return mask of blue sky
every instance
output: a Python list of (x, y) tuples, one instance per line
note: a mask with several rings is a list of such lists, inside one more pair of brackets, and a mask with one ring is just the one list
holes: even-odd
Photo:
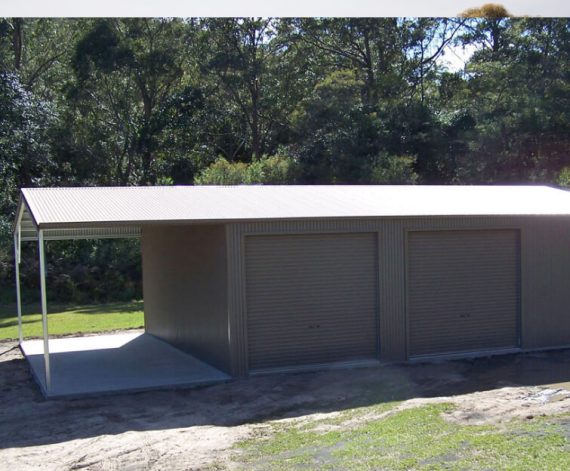
[[(75, 0), (27, 0), (23, 1), (4, 0), (0, 1), (0, 16), (196, 16), (453, 16), (467, 8), (486, 3), (490, 0), (99, 0), (95, 1)], [(570, 17), (570, 0), (498, 0), (512, 13), (516, 15)]]

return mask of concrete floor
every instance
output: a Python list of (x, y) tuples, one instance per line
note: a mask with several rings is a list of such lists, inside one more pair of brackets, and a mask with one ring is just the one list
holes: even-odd
[(22, 350), (30, 365), (34, 378), (47, 398), (65, 398), (109, 393), (178, 388), (209, 384), (228, 380), (229, 376), (207, 364), (146, 333), (128, 333), (54, 339), (50, 341), (51, 389), (46, 391), (44, 361), (42, 340), (29, 340), (22, 343)]

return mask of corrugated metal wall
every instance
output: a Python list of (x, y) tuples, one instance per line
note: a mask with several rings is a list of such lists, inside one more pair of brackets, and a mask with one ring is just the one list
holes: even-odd
[(463, 230), (443, 231), (420, 231), (408, 233), (408, 348), (410, 357), (428, 355), (514, 348), (518, 347), (518, 338), (520, 307), (519, 299), (520, 267), (519, 233), (515, 230)]
[(232, 368), (234, 374), (247, 374), (247, 304), (246, 300), (244, 243), (246, 235), (311, 233), (374, 232), (378, 233), (379, 283), (379, 322), (380, 358), (387, 360), (403, 360), (408, 357), (407, 342), (406, 268), (407, 264), (406, 235), (408, 231), (468, 229), (509, 229), (521, 231), (521, 345), (523, 349), (544, 348), (570, 345), (570, 286), (570, 218), (566, 216), (498, 216), (494, 217), (440, 217), (364, 219), (360, 218), (335, 220), (325, 219), (306, 221), (274, 221), (227, 224), (226, 229), (228, 253), (228, 298)]
[(223, 225), (210, 225), (204, 226), (190, 225), (182, 226), (143, 226), (141, 245), (143, 264), (143, 280), (145, 323), (146, 331), (188, 352), (220, 369), (229, 372), (231, 368), (229, 354), (227, 288), (226, 235)]
[(524, 229), (522, 244), (522, 276), (523, 346), (528, 349), (561, 346), (570, 345), (570, 225), (568, 217), (537, 218)]
[(377, 233), (357, 233), (353, 234), (318, 234), (251, 236), (245, 237), (246, 273), (246, 298), (248, 306), (247, 333), (249, 371), (251, 370), (377, 358), (377, 306), (378, 298)]

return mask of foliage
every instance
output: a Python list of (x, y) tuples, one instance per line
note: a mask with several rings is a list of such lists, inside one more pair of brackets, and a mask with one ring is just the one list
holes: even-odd
[(557, 182), (560, 186), (568, 188), (570, 188), (570, 167), (567, 167), (563, 168), (558, 176)]
[(200, 101), (199, 93), (184, 82), (183, 58), (181, 54), (185, 29), (179, 20), (145, 19), (117, 20), (101, 19), (95, 21), (78, 41), (71, 62), (74, 78), (67, 84), (67, 99), (75, 115), (80, 131), (84, 131), (85, 144), (102, 159), (111, 158), (111, 173), (106, 175), (111, 184), (155, 184), (157, 177), (157, 169), (163, 153), (169, 148), (166, 132), (177, 132), (184, 128)]
[(478, 18), (482, 17), (489, 18), (502, 18), (511, 16), (505, 7), (499, 4), (489, 3), (481, 6), (467, 9), (459, 15), (466, 18)]
[(15, 210), (20, 187), (51, 185), (54, 181), (52, 173), (54, 167), (49, 142), (49, 130), (56, 118), (51, 106), (47, 103), (38, 99), (23, 87), (16, 73), (0, 73), (0, 194), (0, 280), (12, 275), (11, 265), (12, 247), (11, 226), (15, 216)]
[(234, 118), (223, 123), (226, 130), (242, 136), (242, 141), (229, 148), (224, 145), (221, 149), (231, 161), (240, 156), (247, 161), (255, 157), (259, 158), (269, 150), (273, 150), (273, 139), (280, 126), (290, 105), (289, 101), (280, 99), (289, 91), (286, 78), (288, 72), (283, 69), (283, 56), (286, 52), (277, 38), (278, 21), (270, 18), (219, 18), (204, 20), (203, 25), (205, 31), (201, 38), (208, 44), (210, 51), (201, 67), (206, 79), (213, 80), (221, 95), (222, 101), (218, 101), (214, 106), (227, 117)]
[(221, 157), (208, 167), (209, 168), (203, 170), (200, 174), (195, 177), (195, 184), (204, 185), (234, 185), (247, 183), (249, 178), (249, 166), (242, 162), (229, 163), (225, 158)]
[[(13, 283), (11, 226), (21, 186), (286, 183), (331, 184), (419, 183), (430, 184), (525, 183), (566, 184), (570, 150), (570, 21), (565, 18), (513, 18), (504, 9), (487, 5), (460, 18), (212, 18), (202, 19), (136, 18), (56, 19), (6, 18), (0, 20), (0, 263), (1, 299), (9, 299)], [(50, 254), (48, 284), (58, 298), (80, 301), (106, 298), (98, 286), (115, 296), (137, 296), (140, 291), (140, 259), (137, 246), (125, 241), (61, 243)], [(29, 247), (21, 267), (24, 289), (35, 294), (37, 285), (36, 247)], [(456, 48), (474, 52), (461, 71), (446, 70), (440, 60)]]
[(48, 269), (48, 288), (50, 293), (56, 300), (78, 304), (87, 304), (91, 302), (127, 301), (142, 298), (142, 276), (140, 262), (140, 245), (138, 240), (100, 240), (98, 241), (55, 241), (49, 243), (46, 257)]
[(361, 92), (362, 83), (355, 72), (350, 70), (338, 70), (325, 77), (315, 85), (311, 93), (300, 104), (293, 117), (293, 124), (298, 138), (292, 148), (302, 166), (304, 180), (310, 183), (325, 183), (329, 182), (340, 183), (356, 182), (363, 178), (372, 155), (376, 154), (377, 121), (374, 114), (365, 112)]
[(474, 177), (475, 181), (500, 182), (518, 182), (531, 181), (554, 182), (558, 173), (567, 162), (570, 145), (570, 114), (568, 106), (570, 98), (569, 78), (570, 50), (568, 43), (570, 32), (567, 19), (484, 20), (478, 22), (474, 37), (470, 33), (465, 37), (470, 41), (477, 41), (481, 47), (474, 55), (469, 65), (470, 78), (467, 84), (467, 94), (462, 96), (456, 104), (472, 105), (470, 111), (475, 122), (474, 131), (470, 144), (469, 158), (478, 165), (479, 170)]
[(370, 182), (384, 184), (413, 184), (417, 182), (418, 176), (414, 169), (416, 161), (415, 157), (405, 156), (395, 156), (381, 155), (376, 163), (372, 167), (370, 171)]
[[(53, 241), (46, 243), (47, 286), (50, 301), (84, 304), (95, 302), (126, 301), (142, 298), (142, 286), (139, 242), (134, 240), (120, 240), (90, 240), (69, 241)], [(40, 293), (39, 282), (39, 265), (37, 245), (33, 243), (22, 243), (22, 263), (20, 267), (23, 302), (38, 301)], [(3, 279), (9, 279), (0, 285), (0, 302), (15, 302), (15, 291), (12, 285), (14, 279), (12, 259), (8, 255)]]
[(226, 185), (249, 184), (283, 184), (294, 183), (298, 170), (298, 164), (293, 158), (280, 155), (274, 156), (264, 156), (258, 159), (255, 159), (249, 164), (241, 162), (229, 162), (223, 157), (218, 158), (215, 162), (201, 172), (195, 179), (195, 184), (204, 185)]
[(48, 131), (55, 117), (53, 111), (47, 103), (39, 100), (22, 86), (17, 75), (9, 73), (0, 73), (0, 152), (2, 159), (0, 163), (0, 177), (3, 189), (0, 201), (0, 205), (3, 215), (13, 216), (14, 204), (20, 187), (50, 184), (50, 171), (52, 166)]

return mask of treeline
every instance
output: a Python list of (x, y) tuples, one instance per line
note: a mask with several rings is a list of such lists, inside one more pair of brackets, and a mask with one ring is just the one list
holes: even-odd
[[(0, 278), (4, 287), (12, 284), (11, 224), (20, 186), (220, 184), (246, 183), (367, 184), (415, 183), (451, 184), (542, 182), (554, 184), (570, 180), (570, 21), (560, 18), (503, 18), (215, 19), (10, 19), (0, 20), (0, 210)], [(105, 243), (63, 243), (50, 259), (50, 286), (60, 299), (103, 298), (102, 280), (114, 279), (115, 292), (140, 296), (140, 269), (133, 244)], [(443, 60), (464, 49), (473, 53), (463, 69), (447, 70)], [(32, 286), (35, 266), (26, 266), (23, 274)]]

